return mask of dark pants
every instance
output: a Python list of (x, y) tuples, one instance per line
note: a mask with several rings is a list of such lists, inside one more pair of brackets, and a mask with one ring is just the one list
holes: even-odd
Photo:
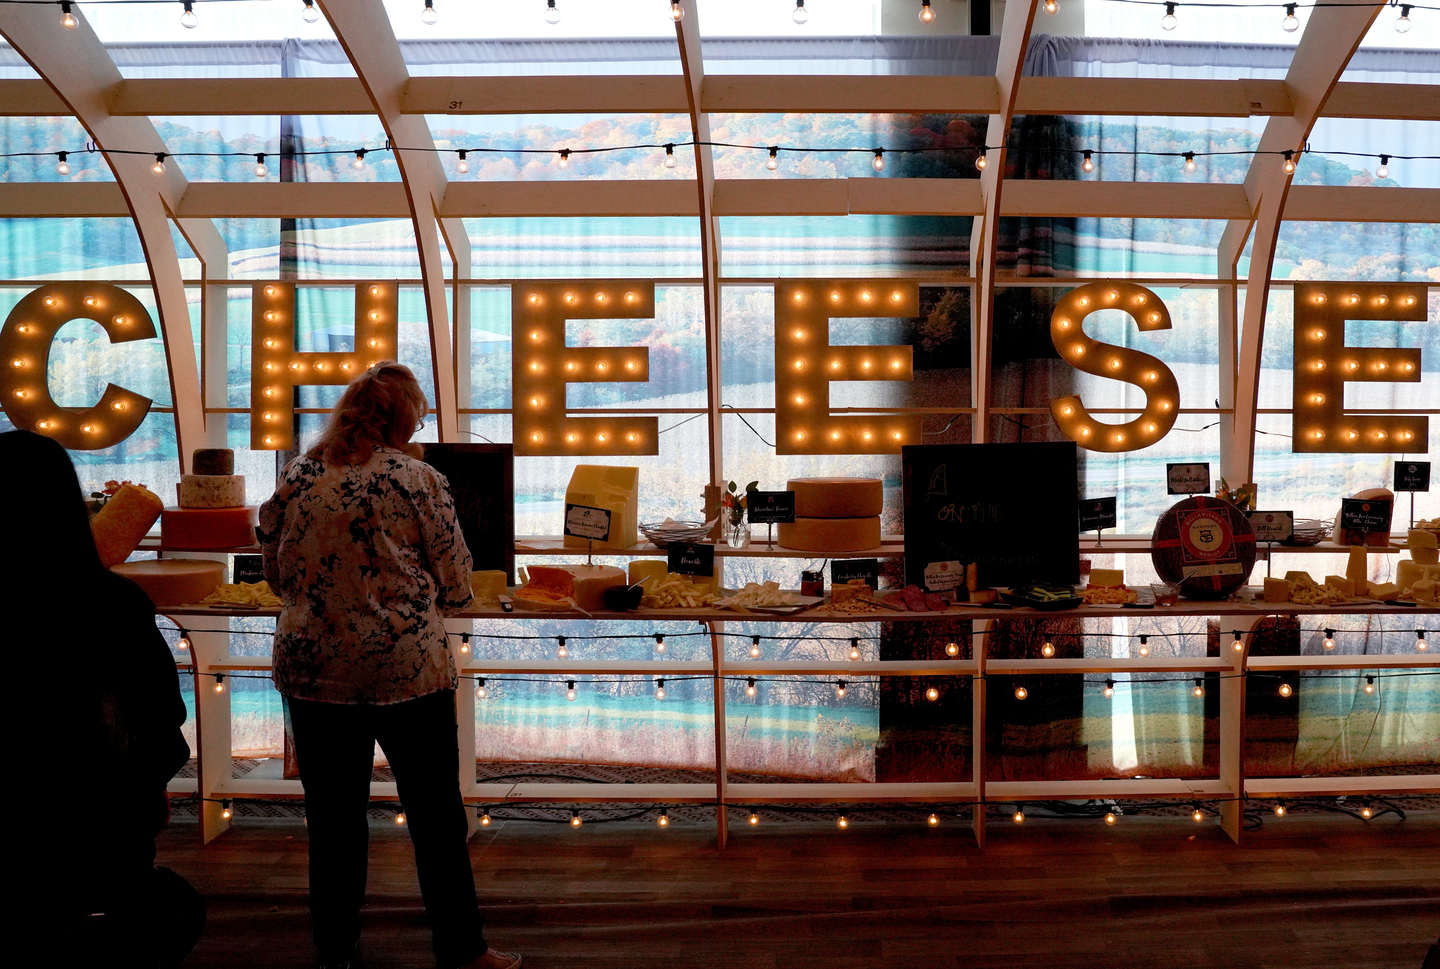
[(440, 968), (462, 965), (487, 951), (467, 846), (468, 825), (458, 783), (459, 761), (454, 691), (446, 690), (392, 705), (335, 704), (288, 698), (290, 721), (305, 798), (309, 843), (310, 906), (315, 938), (322, 961), (347, 959), (358, 941), (367, 874), (369, 788), (375, 742), (380, 743), (393, 771), (414, 849), (420, 888), (433, 933), (434, 949)]

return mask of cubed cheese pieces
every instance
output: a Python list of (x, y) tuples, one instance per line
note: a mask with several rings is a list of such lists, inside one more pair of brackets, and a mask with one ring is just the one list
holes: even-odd
[(1090, 574), (1089, 583), (1090, 587), (1119, 587), (1124, 585), (1124, 570), (1100, 569), (1093, 569)]
[[(610, 512), (610, 531), (607, 541), (593, 543), (594, 548), (625, 548), (635, 545), (638, 540), (638, 468), (623, 466), (577, 465), (570, 480), (565, 499), (566, 503), (602, 509)], [(568, 547), (585, 548), (590, 544), (585, 538), (566, 535), (563, 544)]]
[(1384, 602), (1399, 600), (1401, 588), (1395, 583), (1370, 583), (1368, 589), (1370, 598)]
[(1284, 579), (1266, 577), (1264, 581), (1263, 599), (1266, 603), (1285, 603), (1290, 601), (1292, 592), (1294, 588), (1294, 583)]
[(1349, 554), (1346, 571), (1346, 577), (1351, 580), (1352, 589), (1364, 589), (1368, 581), (1368, 560), (1365, 548), (1353, 545), (1349, 550)]
[(1299, 571), (1290, 571), (1285, 574), (1285, 579), (1293, 584), (1294, 588), (1311, 587), (1315, 587), (1318, 585), (1311, 576), (1307, 572)]
[[(1351, 578), (1331, 575), (1326, 577), (1324, 584), (1338, 590), (1348, 597), (1356, 595), (1356, 585)], [(1360, 588), (1364, 588), (1363, 584)]]

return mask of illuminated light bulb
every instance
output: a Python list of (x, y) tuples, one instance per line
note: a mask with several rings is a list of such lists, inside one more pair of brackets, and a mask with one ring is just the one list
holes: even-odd
[(1090, 427), (1086, 426), (1083, 426), (1077, 429), (1077, 433), (1079, 437), (1086, 439), (1090, 437), (1092, 432)]
[(1117, 821), (1118, 817), (1114, 811), (1107, 811), (1105, 818), (1105, 823), (1108, 825), (1114, 825)]
[(1088, 307), (1089, 303), (1088, 297), (1081, 296), (1078, 300), (1079, 305), (1083, 307)]
[(800, 341), (806, 339), (806, 331), (802, 328), (797, 328), (792, 331), (792, 335), (795, 340)]
[(1147, 301), (1147, 297), (1143, 294), (1137, 294), (1132, 301), (1138, 305), (1144, 305)]
[(1293, 690), (1290, 684), (1282, 682), (1278, 691), (1279, 695), (1283, 698), (1288, 698), (1293, 694)]
[(927, 689), (925, 693), (927, 700), (933, 702), (938, 700), (939, 694), (938, 689), (932, 686)]
[(624, 301), (628, 304), (633, 304), (637, 298), (635, 293), (631, 292), (626, 292), (624, 295)]
[(112, 409), (116, 411), (122, 411), (126, 409), (127, 405), (124, 401), (116, 401), (112, 403)]
[(1204, 693), (1203, 682), (1199, 679), (1195, 679), (1192, 694), (1197, 697), (1203, 697)]
[(1102, 694), (1107, 698), (1113, 697), (1114, 693), (1114, 680), (1107, 680)]
[(1323, 294), (1317, 294), (1314, 298), (1314, 302), (1317, 304), (1324, 304), (1328, 298)]
[(837, 359), (833, 359), (830, 363), (830, 368), (832, 371), (836, 371), (840, 370), (842, 365), (841, 361)]
[(1313, 440), (1318, 441), (1324, 440), (1325, 432), (1319, 428), (1311, 431), (1310, 435)]
[(48, 430), (53, 426), (53, 422), (49, 420), (42, 420), (36, 423), (38, 427), (43, 430)]
[[(68, 152), (57, 152), (58, 161), (56, 167), (57, 174), (64, 176), (70, 175), (72, 170), (68, 162)], [(73, 16), (69, 14), (68, 9), (69, 3), (65, 4), (67, 10), (66, 15), (70, 20), (74, 20)]]
[(878, 148), (874, 150), (874, 156), (872, 162), (872, 167), (877, 173), (885, 170), (884, 148)]
[(840, 829), (844, 829), (848, 828), (848, 818), (843, 813), (837, 817), (837, 825)]
[(627, 360), (624, 366), (626, 370), (632, 372), (636, 370), (638, 366), (635, 360)]
[(577, 694), (574, 681), (567, 681), (566, 700), (572, 702), (576, 699)]
[(566, 362), (565, 369), (569, 372), (575, 372), (578, 368), (578, 364), (573, 361)]
[(1162, 400), (1158, 402), (1158, 408), (1162, 411), (1168, 412), (1173, 406), (1172, 402), (1168, 400)]
[(806, 401), (805, 395), (797, 394), (793, 398), (796, 405), (804, 405)]
[(216, 674), (215, 678), (214, 691), (216, 693), (225, 693), (224, 674)]
[(667, 144), (665, 147), (664, 167), (668, 169), (674, 169), (678, 163), (674, 152), (674, 144)]
[(97, 430), (96, 426), (90, 423), (86, 423), (81, 425), (81, 430), (87, 433), (92, 433)]
[(606, 301), (608, 297), (605, 293), (601, 292), (597, 292), (594, 297), (595, 301), (602, 304)]
[(597, 434), (596, 438), (598, 442), (603, 444), (608, 441), (608, 436), (603, 432)]
[(1086, 352), (1086, 347), (1082, 344), (1074, 344), (1072, 347), (1072, 353), (1076, 356), (1083, 356)]
[(253, 169), (254, 176), (258, 179), (263, 179), (269, 176), (269, 170), (265, 163), (265, 153), (258, 153), (255, 155), (256, 163)]
[(751, 811), (748, 818), (748, 822), (750, 826), (758, 826), (760, 819), (757, 813), (753, 811)]
[(460, 641), (459, 652), (463, 655), (469, 655), (471, 649), (470, 642), (470, 636), (467, 632), (466, 634), (461, 634)]
[(746, 696), (752, 698), (756, 696), (756, 682), (754, 678), (747, 678), (747, 685), (745, 690)]
[(629, 443), (636, 443), (638, 440), (638, 435), (633, 432), (628, 432), (625, 437), (626, 441)]
[(1045, 13), (1050, 16), (1054, 16), (1058, 11), (1058, 5), (1056, 0), (1045, 0), (1043, 7)]
[(890, 362), (890, 368), (897, 371), (903, 369), (903, 363), (900, 359), (895, 359)]
[(1142, 635), (1137, 638), (1139, 638), (1138, 654), (1142, 657), (1148, 657), (1151, 652), (1150, 648), (1148, 645), (1148, 636)]
[(797, 24), (805, 24), (809, 18), (809, 14), (804, 5), (804, 0), (796, 0), (796, 5), (795, 9), (792, 13), (792, 20)]
[(919, 13), (919, 20), (924, 24), (930, 24), (934, 22), (936, 16), (931, 4), (931, 0), (922, 0), (922, 4)]
[(663, 634), (655, 634), (656, 651), (660, 653), (664, 653), (666, 649), (666, 643)]
[(838, 303), (841, 299), (841, 293), (837, 290), (833, 290), (830, 294), (830, 298), (832, 302)]
[(1360, 303), (1360, 296), (1357, 294), (1352, 294), (1347, 297), (1347, 302), (1352, 305)]
[(272, 338), (267, 338), (262, 341), (263, 346), (268, 349), (274, 349), (276, 346), (276, 341)]
[[(61, 25), (65, 30), (74, 30), (78, 25), (78, 21), (72, 12), (72, 6), (69, 0), (65, 0), (61, 3), (62, 13)], [(67, 172), (61, 174), (69, 174)]]
[(488, 689), (484, 678), (477, 679), (476, 696), (477, 698), (482, 700), (488, 698)]
[(1161, 319), (1161, 314), (1157, 312), (1152, 312), (1147, 316), (1151, 322), (1158, 323)]
[(365, 169), (365, 157), (367, 150), (363, 148), (355, 150), (355, 156), (351, 163), (352, 169), (359, 171)]
[(1012, 821), (1016, 824), (1023, 824), (1025, 817), (1023, 807), (1018, 806), (1012, 815)]
[(181, 25), (188, 29), (193, 29), (197, 26), (198, 20), (193, 10), (193, 0), (182, 0), (183, 11), (180, 19)]
[(795, 370), (799, 371), (804, 369), (804, 359), (798, 359), (794, 362), (793, 366)]
[(293, 371), (297, 372), (301, 370), (303, 365), (300, 362), (296, 361), (289, 364), (289, 368)]
[(1426, 631), (1422, 629), (1417, 631), (1416, 651), (1424, 652), (1428, 650), (1428, 643), (1426, 639)]
[(1388, 302), (1388, 297), (1384, 295), (1380, 295), (1375, 298), (1375, 302), (1379, 305), (1386, 305)]
[(1061, 412), (1063, 416), (1072, 416), (1074, 412), (1073, 406), (1068, 404), (1061, 407)]
[(670, 824), (667, 812), (665, 809), (661, 809), (657, 819), (657, 826), (664, 828)]
[(1373, 809), (1370, 803), (1366, 802), (1363, 806), (1360, 812), (1361, 817), (1368, 820), (1373, 817)]
[(268, 285), (264, 287), (264, 291), (265, 295), (273, 297), (276, 293), (276, 287), (272, 285)]
[(425, 25), (434, 25), (438, 20), (438, 15), (433, 6), (433, 0), (424, 0), (424, 6), (420, 18)]
[(849, 657), (852, 661), (861, 659), (861, 651), (858, 645), (858, 639), (852, 637), (850, 644)]
[(99, 304), (99, 300), (93, 296), (89, 296), (84, 299), (84, 303), (87, 307), (96, 308)]
[(1375, 362), (1374, 366), (1377, 371), (1384, 371), (1388, 369), (1388, 362), (1381, 360)]
[(1345, 439), (1352, 442), (1358, 439), (1359, 433), (1353, 429), (1345, 431), (1344, 435)]
[(664, 684), (664, 679), (658, 679), (656, 683), (655, 698), (656, 700), (663, 701), (666, 696), (666, 692)]
[(532, 342), (540, 342), (542, 338), (542, 332), (538, 331), (530, 331), (529, 337)]
[(1158, 430), (1158, 426), (1153, 422), (1147, 421), (1143, 426), (1144, 431), (1148, 434), (1155, 434)]
[(601, 361), (596, 364), (596, 370), (603, 373), (608, 370), (608, 363)]
[(1106, 295), (1107, 300), (1112, 302), (1117, 301), (1120, 295), (1118, 291), (1110, 290)]
[(1405, 33), (1409, 31), (1411, 27), (1411, 22), (1409, 18), (1409, 13), (1412, 8), (1411, 4), (1401, 4), (1401, 13), (1394, 24), (1395, 31), (1399, 33)]
[(893, 440), (898, 441), (903, 440), (903, 433), (900, 431), (894, 431), (891, 436)]
[(539, 443), (542, 439), (542, 435), (537, 432), (531, 434), (531, 438), (532, 443)]
[(270, 445), (274, 445), (278, 443), (276, 437), (272, 436), (266, 436), (264, 439), (265, 444)]
[(13, 396), (19, 399), (24, 399), (28, 398), (28, 391), (21, 389), (13, 391)]
[(678, 23), (682, 21), (684, 17), (684, 10), (680, 0), (670, 0), (670, 16), (673, 22)]
[(751, 658), (759, 658), (761, 654), (760, 640), (760, 636), (753, 636), (751, 645), (749, 649), (749, 654)]
[(231, 802), (228, 800), (223, 800), (220, 814), (221, 818), (227, 820), (232, 817), (232, 811)]
[(273, 311), (266, 311), (262, 314), (262, 318), (267, 322), (275, 322), (279, 316)]
[(1296, 16), (1296, 3), (1290, 3), (1285, 5), (1286, 15), (1282, 22), (1282, 29), (1287, 32), (1294, 32), (1298, 30), (1299, 22)]
[(872, 362), (868, 359), (862, 360), (861, 366), (862, 370), (869, 371), (872, 366)]
[(846, 681), (838, 679), (836, 687), (836, 697), (843, 699), (846, 695), (848, 691)]
[(482, 812), (479, 819), (479, 824), (483, 827), (487, 827), (491, 825), (492, 821), (491, 816), (486, 812)]
[(1195, 153), (1191, 151), (1183, 153), (1184, 162), (1183, 169), (1186, 174), (1194, 174), (1197, 170), (1197, 164), (1195, 160)]
[(1377, 441), (1383, 441), (1387, 436), (1386, 431), (1378, 429), (1374, 431), (1374, 436)]
[(176, 644), (177, 649), (184, 651), (188, 651), (191, 647), (188, 630), (182, 628), (179, 630), (180, 634)]
[(573, 304), (576, 300), (576, 295), (572, 292), (566, 292), (564, 295), (564, 299), (566, 303)]
[(1285, 174), (1289, 175), (1294, 173), (1296, 169), (1295, 151), (1287, 150), (1282, 153), (1283, 161), (1282, 168)]
[(805, 440), (806, 434), (802, 431), (796, 431), (794, 437), (796, 441), (801, 441)]
[(1283, 801), (1277, 801), (1273, 809), (1275, 816), (1280, 817), (1285, 817), (1287, 809)]
[(863, 290), (860, 295), (861, 301), (866, 303), (870, 302), (873, 298), (872, 293), (867, 290)]
[(832, 431), (830, 435), (831, 440), (836, 442), (840, 441), (842, 436), (839, 431)]
[(988, 167), (987, 148), (982, 148), (976, 158), (975, 163), (976, 170), (984, 171)]
[(347, 361), (340, 364), (340, 369), (347, 372), (352, 369), (352, 364)]
[(1109, 369), (1118, 370), (1122, 365), (1122, 361), (1118, 358), (1111, 358), (1108, 362)]
[(1025, 700), (1028, 696), (1028, 690), (1023, 686), (1017, 686), (1014, 690), (1014, 695), (1017, 700)]
[(959, 644), (953, 640), (947, 643), (945, 650), (947, 655), (951, 657), (955, 657), (959, 654), (960, 650)]
[(563, 170), (570, 168), (570, 157), (571, 151), (568, 149), (562, 149), (557, 152), (557, 167)]
[(931, 827), (937, 827), (940, 823), (940, 819), (938, 815), (932, 812), (927, 818), (927, 824)]
[(1243, 636), (1241, 630), (1235, 630), (1233, 634), (1232, 648), (1236, 653), (1243, 652), (1244, 648)]
[(380, 345), (380, 340), (376, 338), (372, 338), (367, 341), (367, 346), (371, 348), (378, 348)]
[[(567, 646), (566, 639), (563, 635), (557, 638), (557, 647), (556, 654), (558, 658), (563, 659), (568, 658), (570, 654)], [(573, 682), (570, 687), (573, 688)]]
[(1414, 366), (1413, 364), (1408, 362), (1403, 362), (1400, 367), (1401, 371), (1406, 373), (1413, 372)]
[(532, 361), (529, 365), (529, 369), (533, 372), (539, 372), (541, 368), (541, 364), (537, 361)]
[(1400, 300), (1401, 305), (1406, 306), (1412, 306), (1416, 301), (1414, 297), (1407, 296)]
[[(570, 825), (575, 828), (580, 827), (583, 822), (578, 810), (572, 810), (572, 815), (570, 821)], [(552, 4), (555, 0), (551, 0)]]
[(1197, 805), (1192, 812), (1192, 820), (1197, 823), (1201, 823), (1206, 819), (1203, 812)]
[(1373, 694), (1375, 690), (1374, 676), (1367, 676), (1364, 691), (1367, 694)]
[(1348, 360), (1345, 365), (1347, 370), (1354, 372), (1359, 366), (1358, 361), (1354, 360)]
[(560, 13), (556, 5), (556, 0), (547, 0), (547, 8), (544, 16), (547, 23), (552, 25), (557, 24), (560, 20)]
[(1040, 651), (1042, 656), (1048, 658), (1053, 657), (1055, 653), (1055, 649), (1054, 644), (1048, 640), (1043, 643)]
[(1401, 442), (1408, 442), (1414, 437), (1411, 431), (1400, 431), (1396, 433), (1396, 439)]
[(470, 172), (470, 166), (468, 160), (468, 152), (463, 149), (457, 151), (457, 160), (456, 167), (457, 173), (466, 174)]
[(1081, 168), (1082, 172), (1087, 173), (1092, 173), (1094, 169), (1094, 164), (1092, 158), (1092, 152), (1086, 149), (1083, 153), (1083, 158)]
[[(31, 332), (32, 327), (28, 324), (19, 324), (17, 327), (17, 331), (22, 334), (27, 334)], [(117, 322), (118, 322), (124, 318), (116, 318)]]
[(1311, 330), (1309, 335), (1312, 340), (1319, 341), (1324, 340), (1327, 334), (1325, 330), (1320, 328), (1316, 328)]
[(794, 300), (796, 303), (800, 303), (804, 301), (805, 295), (802, 291), (798, 291), (794, 293)]

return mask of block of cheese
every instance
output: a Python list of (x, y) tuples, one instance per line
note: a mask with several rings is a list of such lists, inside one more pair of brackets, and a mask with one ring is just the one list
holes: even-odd
[(1370, 598), (1382, 601), (1393, 601), (1399, 599), (1401, 589), (1396, 583), (1370, 583), (1368, 589)]
[(842, 477), (816, 477), (788, 479), (786, 489), (795, 493), (795, 515), (802, 518), (862, 518), (880, 515), (883, 507), (883, 484), (882, 479)]
[(1416, 582), (1409, 588), (1408, 595), (1417, 601), (1432, 602), (1437, 601), (1437, 590), (1440, 590), (1440, 584), (1432, 580), (1421, 580)]
[[(1360, 545), (1383, 547), (1389, 545), (1389, 527), (1383, 530), (1371, 531), (1347, 530), (1341, 528), (1341, 513), (1337, 511), (1334, 521), (1332, 537), (1337, 544)], [(1393, 510), (1394, 494), (1387, 488), (1373, 488), (1359, 491), (1351, 497), (1358, 499), (1367, 499), (1390, 502)]]
[[(638, 542), (638, 468), (621, 466), (577, 465), (567, 486), (565, 503), (603, 509), (611, 514), (609, 538), (603, 542), (597, 541), (592, 544), (596, 548), (627, 548)], [(586, 539), (566, 534), (563, 545), (570, 547), (585, 548), (590, 544)]]
[(473, 598), (478, 602), (485, 603), (497, 602), (500, 596), (506, 592), (508, 574), (502, 570), (481, 570), (472, 572), (470, 580)]
[(192, 460), (191, 472), (198, 475), (217, 476), (228, 476), (234, 474), (234, 451), (227, 448), (194, 449)]
[(1440, 536), (1427, 530), (1421, 529), (1410, 529), (1408, 533), (1407, 545), (1410, 549), (1423, 548), (1435, 548), (1440, 547)]
[[(1356, 585), (1351, 578), (1331, 575), (1325, 578), (1325, 585), (1339, 590), (1347, 597), (1356, 595)], [(1363, 589), (1364, 585), (1359, 588)]]
[(578, 565), (548, 566), (531, 565), (528, 569), (528, 581), (514, 596), (516, 602), (553, 604), (568, 600), (581, 609), (589, 611), (602, 609), (605, 589), (628, 584), (625, 571), (615, 567)]
[(793, 523), (781, 523), (776, 527), (779, 545), (786, 548), (829, 553), (870, 549), (880, 545), (881, 532), (879, 516), (855, 518), (814, 518), (798, 516)]
[(1364, 589), (1368, 579), (1368, 563), (1366, 549), (1358, 546), (1350, 546), (1346, 572), (1346, 577), (1350, 579), (1355, 589)]
[(992, 589), (977, 589), (969, 592), (969, 600), (971, 604), (978, 604), (982, 605), (997, 602), (999, 598), (999, 594), (998, 590)]
[(1288, 580), (1268, 577), (1264, 581), (1263, 598), (1266, 603), (1283, 603), (1290, 602), (1294, 584)]
[(852, 580), (845, 584), (832, 586), (831, 604), (840, 604), (854, 599), (860, 596), (873, 597), (874, 591), (869, 585), (862, 580)]
[(254, 545), (256, 541), (254, 526), (257, 520), (258, 506), (243, 506), (232, 508), (166, 508), (161, 515), (161, 542), (167, 548), (191, 550), (229, 548)]
[(239, 475), (184, 474), (178, 484), (178, 497), (180, 508), (229, 508), (240, 507), (245, 504), (245, 476)]
[(1432, 548), (1416, 547), (1411, 550), (1411, 559), (1417, 563), (1427, 565), (1431, 565), (1440, 564), (1440, 549)]
[(130, 484), (124, 484), (91, 521), (91, 530), (102, 564), (108, 568), (123, 562), (138, 546), (164, 509), (163, 501), (148, 489)]
[(1124, 570), (1100, 569), (1092, 569), (1089, 580), (1089, 586), (1100, 588), (1112, 588), (1124, 586)]
[(628, 580), (631, 585), (641, 584), (648, 579), (663, 581), (668, 574), (668, 560), (661, 558), (635, 559), (628, 564)]
[(1402, 588), (1407, 588), (1426, 577), (1424, 564), (1403, 558), (1397, 563), (1396, 574), (1396, 583)]
[(1303, 571), (1290, 571), (1285, 574), (1285, 579), (1293, 584), (1296, 588), (1307, 587), (1315, 587), (1316, 583), (1308, 573)]
[(226, 563), (204, 560), (162, 559), (116, 564), (111, 571), (135, 581), (158, 608), (199, 603), (226, 580)]

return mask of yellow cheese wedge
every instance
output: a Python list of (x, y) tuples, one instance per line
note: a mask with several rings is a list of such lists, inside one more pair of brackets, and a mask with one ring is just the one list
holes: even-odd
[(1349, 556), (1346, 571), (1346, 577), (1352, 581), (1353, 588), (1364, 589), (1368, 581), (1368, 562), (1365, 548), (1352, 545), (1349, 549)]
[(668, 573), (668, 561), (664, 558), (654, 558), (652, 559), (634, 559), (628, 565), (628, 580), (631, 585), (639, 584), (648, 579), (664, 580)]
[(1426, 577), (1424, 565), (1408, 559), (1402, 559), (1397, 563), (1396, 582), (1401, 588), (1407, 588)]
[(1407, 545), (1410, 549), (1425, 548), (1435, 548), (1440, 547), (1440, 536), (1427, 530), (1419, 529), (1411, 529), (1408, 533)]
[(1119, 587), (1124, 585), (1124, 570), (1098, 569), (1093, 569), (1090, 574), (1089, 583), (1090, 587)]
[(1285, 579), (1293, 583), (1295, 587), (1315, 587), (1317, 584), (1311, 576), (1307, 572), (1301, 571), (1290, 571), (1285, 574)]
[[(604, 542), (594, 541), (593, 548), (625, 548), (635, 545), (638, 540), (638, 468), (594, 465), (576, 465), (564, 498), (567, 503), (603, 509), (611, 513), (609, 539)], [(566, 535), (563, 542), (566, 547), (586, 548), (590, 544), (583, 538)]]
[(1369, 588), (1369, 597), (1381, 601), (1394, 601), (1400, 598), (1400, 587), (1393, 583), (1370, 583)]
[(124, 562), (136, 548), (163, 511), (163, 502), (148, 489), (125, 483), (91, 521), (92, 534), (102, 563), (107, 568)]
[(776, 527), (779, 545), (786, 548), (829, 553), (864, 550), (879, 547), (881, 531), (880, 517), (850, 518), (808, 518), (798, 516), (793, 523), (781, 523)]
[(1440, 564), (1440, 549), (1432, 548), (1416, 547), (1411, 550), (1411, 555), (1414, 562), (1426, 565), (1433, 565)]
[(1351, 578), (1331, 575), (1326, 577), (1324, 585), (1340, 590), (1347, 597), (1356, 595), (1356, 586)]
[(1263, 598), (1266, 603), (1283, 603), (1290, 602), (1294, 584), (1288, 580), (1268, 577), (1264, 580)]
[(224, 562), (184, 559), (161, 559), (116, 564), (111, 571), (130, 579), (140, 586), (157, 608), (198, 603), (225, 581), (226, 567)]
[(820, 518), (861, 518), (881, 515), (883, 503), (883, 483), (881, 479), (840, 477), (794, 478), (788, 480), (786, 489), (795, 492), (795, 513), (797, 517)]
[(969, 592), (969, 599), (972, 604), (988, 604), (998, 601), (999, 595), (998, 590), (992, 589), (977, 589)]
[(471, 572), (471, 585), (473, 598), (479, 602), (497, 602), (500, 595), (505, 593), (507, 586), (507, 574), (501, 570), (483, 570)]
[(1440, 590), (1440, 585), (1432, 580), (1420, 580), (1410, 587), (1407, 594), (1416, 601), (1432, 602), (1437, 600), (1437, 590)]

